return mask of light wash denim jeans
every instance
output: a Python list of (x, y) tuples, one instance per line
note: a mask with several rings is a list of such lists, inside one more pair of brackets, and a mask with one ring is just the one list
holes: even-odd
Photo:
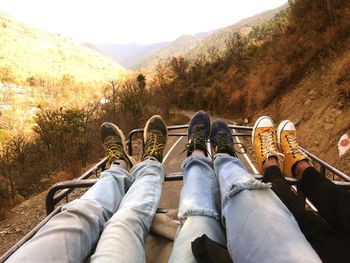
[[(321, 262), (318, 256), (301, 232), (295, 219), (289, 211), (273, 192), (269, 189), (267, 185), (256, 180), (246, 170), (240, 160), (225, 154), (217, 154), (212, 162), (208, 157), (190, 157), (185, 160), (182, 167), (184, 176), (184, 186), (180, 196), (179, 216), (184, 223), (175, 240), (173, 252), (170, 259), (171, 262), (196, 262), (191, 253), (191, 242), (198, 237), (205, 233), (212, 239), (219, 243), (227, 245), (230, 255), (234, 262)], [(220, 217), (226, 233), (227, 244), (224, 240), (224, 235), (220, 228)], [(222, 211), (220, 216), (220, 206), (217, 205), (217, 197), (219, 197)]]
[(8, 262), (82, 262), (88, 257), (97, 244), (96, 250), (91, 257), (91, 262), (145, 262), (144, 243), (159, 202), (164, 176), (163, 166), (159, 162), (148, 160), (134, 166), (129, 172), (115, 166), (103, 172), (98, 182), (81, 197), (63, 206), (61, 212), (55, 216), (44, 226), (40, 229), (36, 235), (19, 249), (9, 258)]

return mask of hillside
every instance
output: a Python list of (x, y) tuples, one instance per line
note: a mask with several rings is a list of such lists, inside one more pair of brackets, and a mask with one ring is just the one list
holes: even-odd
[(171, 42), (161, 49), (151, 54), (147, 57), (137, 63), (134, 67), (136, 69), (145, 69), (149, 71), (153, 71), (159, 60), (168, 60), (174, 56), (183, 56), (192, 49), (198, 46), (201, 42), (205, 38), (213, 32), (208, 32), (206, 33), (200, 33), (193, 35), (184, 35)]
[(171, 42), (163, 48), (151, 54), (147, 57), (137, 63), (134, 67), (136, 69), (145, 69), (149, 71), (153, 71), (157, 63), (160, 59), (167, 60), (174, 56), (182, 56), (191, 60), (196, 60), (204, 56), (208, 56), (209, 50), (214, 49), (218, 54), (223, 52), (225, 48), (225, 39), (234, 32), (241, 32), (245, 34), (249, 33), (253, 27), (261, 24), (269, 20), (282, 11), (287, 8), (288, 4), (286, 4), (278, 8), (266, 11), (246, 19), (244, 19), (230, 26), (210, 32), (195, 34), (197, 35), (184, 35), (172, 42)]
[(221, 29), (217, 30), (212, 34), (203, 39), (196, 47), (188, 51), (185, 55), (185, 57), (192, 60), (204, 55), (211, 49), (215, 47), (218, 53), (222, 53), (225, 48), (225, 40), (234, 32), (239, 32), (244, 35), (249, 33), (252, 29), (252, 28), (256, 26), (264, 23), (271, 19), (276, 15), (287, 8), (289, 4), (286, 4), (280, 7), (260, 13), (251, 17), (244, 19), (234, 24)]
[(22, 82), (31, 77), (36, 76), (41, 76), (55, 78), (60, 78), (64, 75), (69, 74), (79, 81), (103, 81), (107, 79), (111, 79), (126, 74), (126, 70), (112, 60), (103, 56), (97, 52), (81, 45), (69, 39), (57, 35), (44, 32), (26, 25), (3, 13), (0, 13), (0, 69), (5, 70), (15, 78), (17, 82)]
[(300, 136), (301, 145), (350, 175), (350, 157), (339, 159), (337, 151), (337, 142), (344, 133), (350, 134), (350, 77), (350, 54), (348, 50), (350, 39), (349, 2), (345, 1), (332, 2), (332, 8), (323, 3), (309, 0), (295, 2), (287, 11), (271, 20), (256, 28), (248, 36), (237, 35), (230, 40), (230, 47), (222, 58), (218, 58), (213, 62), (208, 62), (190, 67), (179, 60), (169, 66), (173, 73), (169, 85), (173, 90), (173, 100), (179, 107), (192, 110), (205, 109), (222, 116), (234, 117), (243, 119), (248, 118), (252, 126), (260, 115), (270, 115), (277, 124), (284, 119), (291, 119), (296, 123)]
[[(318, 69), (309, 69), (305, 77), (303, 78), (287, 92), (281, 93), (273, 99), (268, 106), (251, 115), (250, 120), (253, 121), (262, 115), (268, 115), (272, 117), (277, 124), (284, 119), (289, 119), (297, 124), (299, 142), (304, 147), (309, 150), (350, 176), (350, 154), (347, 155), (340, 159), (338, 156), (337, 144), (341, 136), (345, 133), (350, 134), (350, 109), (349, 105), (350, 93), (350, 83), (349, 79), (350, 67), (350, 51), (338, 53), (336, 58), (327, 59), (322, 67)], [(350, 45), (349, 39), (345, 45)], [(343, 81), (346, 75), (347, 80)]]

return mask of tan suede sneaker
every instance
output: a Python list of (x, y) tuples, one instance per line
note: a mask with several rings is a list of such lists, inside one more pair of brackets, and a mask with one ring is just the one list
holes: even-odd
[(284, 160), (284, 155), (277, 151), (277, 146), (276, 131), (272, 119), (266, 116), (261, 116), (255, 123), (252, 134), (252, 144), (255, 151), (257, 157), (258, 167), (259, 172), (263, 175), (263, 167), (264, 163), (269, 157), (274, 156), (280, 160)]
[(277, 141), (281, 152), (285, 155), (285, 159), (283, 165), (283, 172), (285, 176), (289, 177), (293, 177), (292, 171), (293, 167), (297, 162), (305, 159), (310, 160), (308, 156), (302, 151), (298, 145), (297, 140), (296, 133), (296, 129), (293, 123), (289, 120), (283, 120), (279, 125), (277, 131)]

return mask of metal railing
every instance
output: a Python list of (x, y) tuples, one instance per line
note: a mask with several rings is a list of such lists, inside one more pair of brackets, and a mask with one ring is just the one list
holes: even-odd
[[(90, 187), (99, 180), (97, 179), (87, 179), (94, 175), (99, 175), (97, 174), (105, 169), (106, 158), (104, 158), (75, 180), (63, 182), (56, 184), (49, 189), (46, 199), (46, 207), (48, 216), (42, 221), (8, 251), (0, 257), (0, 262), (4, 261), (22, 245), (27, 241), (34, 236), (36, 232), (52, 218), (52, 217), (60, 212), (61, 206), (54, 208), (62, 199), (67, 198), (72, 191), (77, 188)], [(332, 181), (336, 184), (347, 189), (350, 189), (350, 177), (329, 164), (306, 150), (301, 148), (315, 163), (319, 164), (321, 174), (325, 175), (327, 171), (340, 178), (345, 181)], [(253, 127), (233, 125), (229, 125), (230, 128), (235, 130), (246, 131), (244, 132), (234, 132), (232, 135), (236, 137), (250, 137)], [(127, 142), (129, 155), (133, 155), (133, 139), (136, 134), (142, 134), (144, 129), (134, 129), (129, 133)], [(167, 174), (164, 181), (175, 181), (182, 180), (183, 176), (181, 172), (175, 173)], [(176, 125), (174, 126), (168, 126), (168, 131), (187, 129), (189, 125)], [(169, 132), (167, 136), (187, 136), (187, 132)], [(292, 185), (297, 185), (297, 181), (293, 178), (285, 178)], [(255, 175), (256, 179), (261, 179), (262, 175)], [(160, 212), (168, 210), (163, 208), (162, 208)]]
[[(92, 176), (93, 174), (103, 170), (107, 159), (105, 158), (74, 181), (62, 182), (54, 185), (49, 190), (46, 199), (46, 206), (47, 214), (51, 213), (54, 209), (55, 205), (59, 202), (75, 189), (78, 188), (90, 187), (98, 180), (91, 180), (87, 181), (86, 179)], [(332, 180), (336, 184), (346, 188), (350, 187), (350, 177), (306, 150), (301, 148), (314, 162), (320, 165), (320, 172), (323, 176), (328, 171), (347, 182), (336, 181)], [(253, 127), (234, 125), (229, 125), (230, 128), (234, 130), (244, 131), (246, 132), (236, 132), (232, 133), (232, 136), (237, 137), (250, 137)], [(144, 129), (134, 129), (129, 133), (127, 141), (128, 149), (128, 154), (132, 156), (133, 154), (133, 144), (135, 135), (139, 134), (143, 134)], [(178, 181), (184, 179), (181, 172), (166, 174), (165, 181)], [(185, 125), (180, 125), (168, 126), (168, 131), (187, 129), (189, 124)], [(187, 136), (187, 132), (169, 132), (167, 136)], [(285, 178), (292, 185), (297, 185), (297, 180), (293, 178)], [(262, 179), (262, 175), (255, 175), (256, 179)], [(57, 194), (55, 193), (60, 190), (63, 190)]]

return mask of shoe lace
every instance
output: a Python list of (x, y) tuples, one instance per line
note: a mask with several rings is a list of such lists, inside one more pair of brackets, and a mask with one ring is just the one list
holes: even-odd
[(293, 156), (300, 155), (308, 158), (306, 154), (301, 150), (297, 142), (297, 140), (296, 136), (290, 135), (286, 135), (286, 137), (287, 141), (291, 149), (286, 153), (291, 153)]
[(124, 153), (123, 155), (124, 150), (122, 145), (115, 143), (115, 141), (112, 137), (106, 140), (105, 140), (104, 144), (106, 148), (106, 151), (108, 159), (124, 159)]
[[(240, 154), (244, 154), (246, 153), (246, 149), (244, 145), (243, 144), (234, 142), (232, 143), (228, 140), (227, 135), (228, 134), (218, 134), (214, 137), (213, 142), (213, 144), (217, 146), (217, 148), (216, 152), (223, 153), (221, 152), (227, 153), (233, 156), (236, 156), (238, 152)], [(239, 145), (241, 151), (236, 149), (235, 146), (235, 145)]]
[(282, 161), (286, 158), (285, 157), (284, 154), (281, 153), (276, 150), (275, 140), (274, 137), (274, 133), (272, 132), (264, 132), (260, 134), (261, 146), (261, 153), (262, 155), (266, 155), (266, 159), (267, 159), (271, 156), (275, 156)]
[(156, 159), (160, 161), (162, 160), (162, 155), (164, 147), (165, 149), (165, 145), (162, 141), (162, 137), (163, 135), (155, 133), (151, 133), (149, 138), (146, 142), (145, 149), (142, 159), (145, 159), (147, 156), (151, 156), (156, 158)]
[(185, 149), (183, 152), (187, 151), (188, 152), (192, 153), (195, 149), (199, 149), (204, 151), (206, 155), (210, 155), (208, 151), (205, 143), (207, 138), (205, 136), (203, 127), (200, 127), (196, 126), (195, 128), (194, 126), (194, 131), (192, 139), (185, 145)]

